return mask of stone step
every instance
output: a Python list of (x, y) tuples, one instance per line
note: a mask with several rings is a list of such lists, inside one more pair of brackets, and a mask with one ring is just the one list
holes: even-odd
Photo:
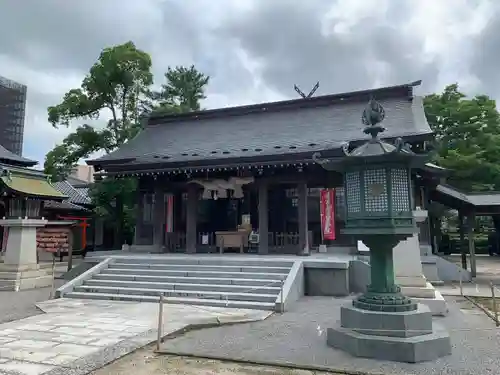
[(93, 276), (92, 280), (128, 281), (152, 282), (155, 283), (173, 283), (182, 284), (186, 283), (197, 284), (208, 284), (229, 285), (252, 286), (264, 285), (269, 286), (280, 286), (282, 282), (280, 279), (263, 279), (241, 278), (236, 278), (202, 277), (188, 277), (168, 276), (154, 275), (132, 274), (113, 274), (105, 273), (108, 271), (104, 269), (103, 273), (99, 274)]
[[(254, 309), (275, 311), (275, 303), (250, 301), (230, 300), (205, 299), (174, 297), (166, 297), (164, 302), (175, 304), (199, 305), (219, 307), (238, 308)], [(102, 300), (116, 300), (127, 301), (150, 302), (158, 302), (160, 296), (151, 296), (129, 295), (123, 294), (101, 293), (77, 292), (71, 292), (64, 295), (65, 298), (91, 299)]]
[(228, 259), (228, 257), (220, 257), (216, 254), (206, 257), (183, 257), (177, 258), (173, 256), (171, 257), (146, 258), (134, 258), (132, 257), (116, 258), (116, 263), (123, 264), (150, 264), (167, 265), (171, 264), (184, 265), (206, 265), (211, 266), (215, 265), (224, 266), (255, 266), (259, 267), (263, 266), (278, 267), (284, 267), (291, 268), (294, 262), (286, 260), (246, 259)]
[(153, 275), (163, 276), (186, 277), (200, 277), (202, 278), (207, 277), (222, 276), (228, 278), (235, 278), (233, 279), (242, 278), (267, 279), (273, 280), (278, 279), (284, 279), (289, 273), (267, 273), (245, 272), (204, 271), (167, 270), (156, 270), (145, 268), (140, 269), (136, 268), (126, 269), (108, 268), (106, 271), (107, 274), (125, 275), (130, 274)]
[(276, 299), (278, 294), (263, 294), (239, 292), (224, 292), (212, 291), (160, 289), (125, 287), (114, 287), (100, 286), (82, 285), (74, 288), (74, 292), (84, 292), (110, 294), (138, 295), (143, 296), (158, 295), (163, 293), (168, 297), (178, 297), (202, 299), (235, 300), (245, 301), (266, 302), (273, 303)]
[(290, 271), (290, 267), (280, 267), (263, 265), (257, 266), (249, 266), (245, 264), (235, 265), (208, 265), (204, 264), (188, 265), (171, 263), (173, 264), (159, 264), (153, 263), (149, 264), (141, 263), (121, 263), (117, 262), (117, 263), (110, 264), (109, 269), (142, 269), (165, 270), (197, 271), (226, 272), (236, 272), (259, 273), (287, 273)]
[(91, 279), (86, 281), (85, 281), (83, 285), (98, 287), (129, 287), (149, 289), (178, 290), (191, 290), (206, 291), (229, 292), (233, 292), (250, 291), (251, 293), (264, 294), (274, 294), (278, 295), (281, 289), (279, 286), (241, 285), (225, 284), (216, 284), (212, 283), (198, 284), (186, 283), (168, 282), (132, 281)]

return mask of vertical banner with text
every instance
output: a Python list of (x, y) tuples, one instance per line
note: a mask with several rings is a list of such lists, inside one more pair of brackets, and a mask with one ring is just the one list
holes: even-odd
[(321, 221), (322, 239), (327, 240), (335, 240), (336, 236), (335, 229), (335, 189), (322, 189), (320, 195), (320, 209)]
[(174, 195), (172, 194), (166, 194), (166, 222), (165, 220), (166, 226), (166, 233), (172, 233), (174, 230)]

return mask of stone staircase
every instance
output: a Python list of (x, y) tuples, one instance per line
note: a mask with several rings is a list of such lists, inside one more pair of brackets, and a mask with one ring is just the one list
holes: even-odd
[(294, 263), (293, 261), (235, 259), (204, 257), (183, 258), (165, 257), (163, 258), (114, 258), (98, 272), (90, 272), (88, 276), (84, 275), (71, 287), (63, 286), (59, 295), (66, 298), (77, 298), (153, 302), (158, 301), (160, 294), (164, 293), (166, 302), (184, 304), (256, 309), (265, 310), (276, 310), (281, 306), (280, 293)]

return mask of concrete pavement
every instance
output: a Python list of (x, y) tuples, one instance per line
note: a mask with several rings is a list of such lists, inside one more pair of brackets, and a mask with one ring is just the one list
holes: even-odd
[[(73, 299), (57, 299), (36, 304), (45, 313), (16, 321), (0, 324), (0, 374), (53, 375), (59, 374), (63, 375), (85, 374), (155, 340), (157, 334), (158, 316), (158, 305), (150, 303), (80, 300)], [(176, 332), (194, 324), (210, 324), (217, 325), (236, 322), (262, 320), (272, 314), (264, 311), (165, 304), (163, 318), (164, 316), (163, 334), (167, 335)]]

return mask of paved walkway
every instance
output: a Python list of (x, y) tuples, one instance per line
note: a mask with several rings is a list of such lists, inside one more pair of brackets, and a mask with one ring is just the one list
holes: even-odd
[[(39, 303), (37, 306), (46, 313), (16, 321), (0, 324), (0, 374), (33, 375), (39, 374), (56, 375), (68, 375), (85, 374), (155, 340), (157, 333), (156, 329), (158, 322), (158, 305), (150, 303), (64, 299), (58, 299)], [(188, 306), (184, 305), (166, 305), (164, 307), (164, 322), (163, 331), (165, 335), (181, 330), (193, 324), (221, 324), (234, 322), (262, 320), (269, 316), (270, 312), (251, 310)]]
[(447, 317), (435, 317), (435, 321), (449, 331), (453, 347), (451, 355), (434, 361), (415, 364), (411, 364), (356, 358), (326, 345), (326, 329), (335, 325), (340, 316), (340, 306), (351, 301), (347, 298), (304, 297), (283, 314), (277, 314), (264, 321), (240, 325), (234, 325), (189, 332), (182, 336), (167, 340), (162, 347), (162, 352), (166, 354), (190, 355), (215, 359), (251, 361), (268, 364), (293, 364), (304, 367), (310, 366), (333, 371), (338, 370), (381, 375), (487, 375), (500, 374), (500, 357), (498, 353), (500, 346), (500, 329), (495, 328), (494, 322), (470, 302), (460, 297), (446, 297), (450, 312)]

